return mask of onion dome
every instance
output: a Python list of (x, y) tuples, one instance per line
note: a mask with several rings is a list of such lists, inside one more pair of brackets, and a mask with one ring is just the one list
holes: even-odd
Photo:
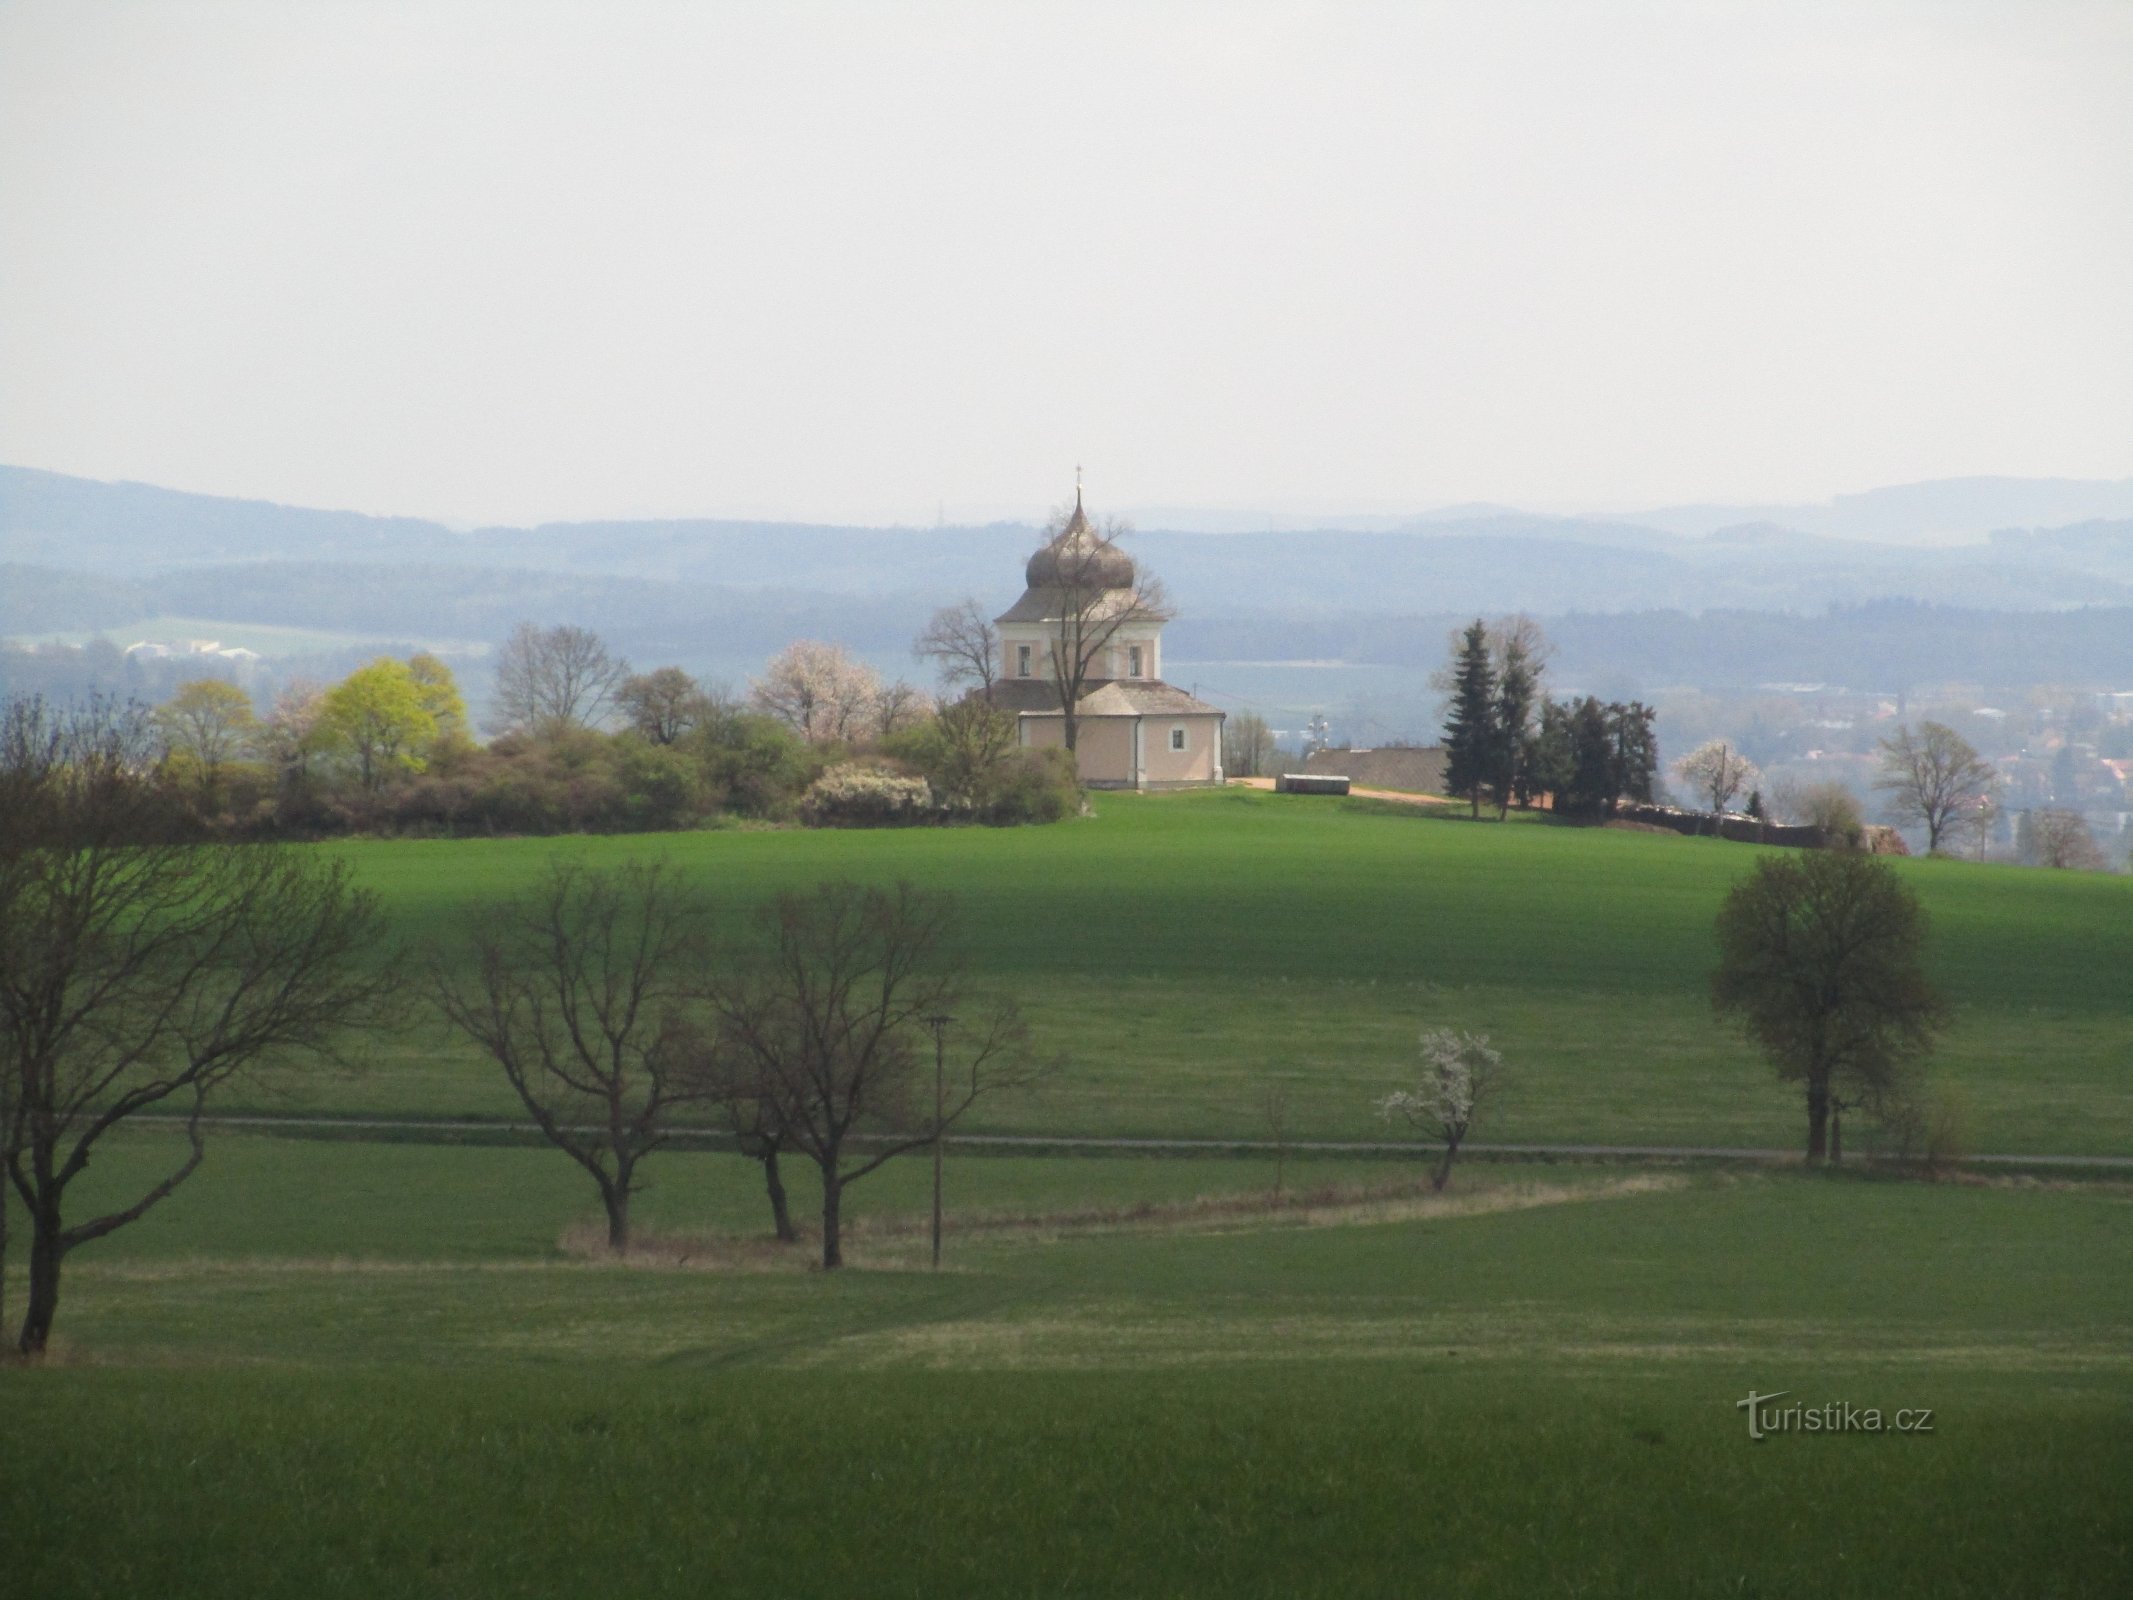
[(1080, 491), (1077, 485), (1076, 506), (1069, 521), (1058, 537), (1036, 550), (1026, 566), (1026, 582), (1031, 589), (1064, 587), (1113, 589), (1132, 588), (1137, 576), (1132, 556), (1097, 534), (1089, 525), (1082, 508)]

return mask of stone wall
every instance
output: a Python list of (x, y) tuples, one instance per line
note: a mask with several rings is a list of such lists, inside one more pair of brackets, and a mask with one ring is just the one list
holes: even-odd
[(1322, 748), (1307, 756), (1300, 770), (1310, 774), (1347, 776), (1355, 787), (1427, 794), (1443, 794), (1444, 752), (1440, 747), (1379, 747), (1358, 749)]
[[(1719, 836), (1730, 840), (1795, 848), (1823, 848), (1827, 842), (1822, 830), (1811, 825), (1788, 825), (1764, 822), (1742, 814), (1725, 814), (1714, 818), (1712, 814), (1651, 805), (1626, 804), (1618, 809), (1615, 820), (1660, 827), (1691, 836)], [(1863, 829), (1862, 847), (1870, 854), (1909, 855), (1908, 849), (1896, 829), (1870, 824)]]

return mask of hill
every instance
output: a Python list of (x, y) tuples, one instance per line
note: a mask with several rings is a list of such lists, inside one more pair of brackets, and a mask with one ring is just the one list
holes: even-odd
[[(1024, 1003), (1046, 1043), (1071, 1052), (1075, 1070), (1038, 1098), (993, 1106), (983, 1127), (1022, 1133), (1257, 1137), (1256, 1086), (1275, 1079), (1293, 1086), (1298, 1128), (1324, 1138), (1384, 1138), (1371, 1104), (1412, 1069), (1417, 1030), (1442, 1024), (1490, 1032), (1517, 1068), (1517, 1084), (1487, 1136), (1506, 1140), (1790, 1146), (1801, 1136), (1794, 1098), (1745, 1045), (1712, 1022), (1707, 996), (1712, 922), (1725, 891), (1755, 857), (1751, 846), (1534, 823), (1469, 824), (1395, 807), (1228, 790), (1159, 797), (1100, 796), (1094, 818), (1043, 828), (992, 831), (742, 831), (577, 840), (356, 842), (332, 846), (382, 895), (404, 936), (442, 938), (490, 899), (527, 886), (559, 852), (597, 863), (662, 854), (698, 880), (736, 916), (779, 889), (834, 876), (912, 881), (958, 895), (974, 974)], [(1959, 1008), (1937, 1069), (1973, 1100), (1980, 1148), (2027, 1153), (2133, 1154), (2133, 1021), (2122, 979), (2133, 966), (2133, 880), (1921, 861), (1902, 865), (1932, 917), (1931, 970)], [(423, 1030), (356, 1080), (324, 1079), (257, 1107), (377, 1115), (514, 1115), (500, 1081)]]

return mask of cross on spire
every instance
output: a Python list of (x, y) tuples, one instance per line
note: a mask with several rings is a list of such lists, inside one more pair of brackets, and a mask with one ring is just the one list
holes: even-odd
[(1076, 500), (1077, 510), (1081, 510), (1082, 502), (1082, 466), (1078, 461), (1075, 468), (1076, 476)]

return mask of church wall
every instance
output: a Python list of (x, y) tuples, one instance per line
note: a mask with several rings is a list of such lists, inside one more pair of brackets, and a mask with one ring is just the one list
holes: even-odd
[[(1201, 714), (1147, 717), (1144, 724), (1143, 782), (1154, 784), (1212, 782), (1220, 759), (1220, 728), (1222, 718)], [(1180, 753), (1169, 748), (1172, 729), (1180, 727), (1186, 729), (1186, 750)]]

